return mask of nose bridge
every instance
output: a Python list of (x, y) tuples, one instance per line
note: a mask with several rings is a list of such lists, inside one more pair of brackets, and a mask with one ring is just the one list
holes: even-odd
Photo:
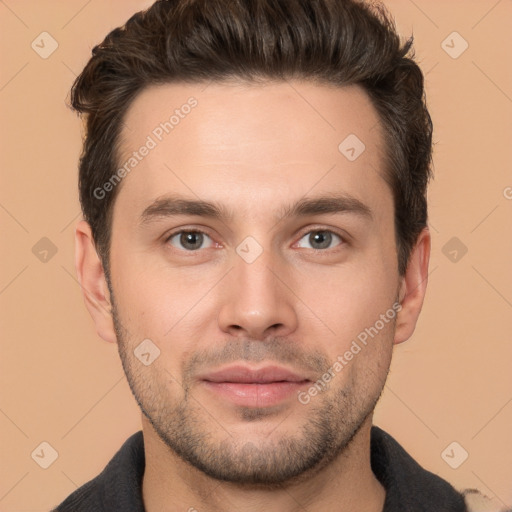
[(230, 273), (228, 286), (225, 292), (219, 317), (220, 327), (224, 330), (240, 331), (244, 330), (246, 335), (253, 337), (262, 337), (272, 331), (276, 334), (284, 335), (286, 331), (295, 330), (297, 323), (297, 319), (291, 292), (283, 283), (281, 279), (286, 282), (286, 275), (279, 278), (287, 264), (281, 260), (278, 254), (273, 253), (270, 248), (258, 247), (252, 240), (247, 240), (239, 245), (233, 259), (233, 269)]
[(241, 286), (239, 300), (243, 303), (243, 298), (247, 297), (249, 301), (267, 299), (275, 300), (280, 293), (276, 276), (276, 263), (277, 257), (271, 253), (271, 249), (264, 249), (254, 261), (247, 261), (242, 255), (235, 259), (234, 277)]

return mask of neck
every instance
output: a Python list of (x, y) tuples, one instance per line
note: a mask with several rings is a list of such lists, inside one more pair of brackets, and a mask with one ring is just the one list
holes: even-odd
[(336, 510), (353, 511), (382, 512), (385, 499), (385, 490), (372, 471), (370, 461), (370, 438), (372, 415), (370, 415), (345, 450), (333, 460), (319, 465), (309, 472), (278, 488), (251, 487), (213, 479), (183, 460), (166, 446), (143, 415), (143, 427), (146, 463), (142, 489), (144, 503), (146, 512), (220, 512), (228, 509), (243, 512), (298, 512), (306, 508), (320, 512)]

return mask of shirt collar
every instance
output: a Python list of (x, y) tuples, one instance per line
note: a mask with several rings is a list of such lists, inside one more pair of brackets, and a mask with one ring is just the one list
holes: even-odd
[[(447, 482), (436, 475), (422, 468), (401, 446), (394, 438), (377, 426), (371, 426), (371, 464), (372, 470), (385, 489), (386, 495), (383, 512), (434, 511), (465, 512), (464, 498)], [(144, 512), (142, 493), (142, 482), (145, 466), (143, 431), (139, 431), (128, 438), (98, 478), (103, 481), (101, 501), (105, 506), (105, 510), (123, 510), (123, 512)]]

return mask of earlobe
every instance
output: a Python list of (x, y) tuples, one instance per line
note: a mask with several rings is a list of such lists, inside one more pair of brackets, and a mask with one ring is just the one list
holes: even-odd
[(403, 342), (410, 338), (414, 331), (423, 303), (426, 291), (428, 276), (428, 267), (431, 245), (431, 238), (428, 228), (424, 228), (418, 236), (416, 243), (411, 252), (405, 274), (402, 278), (399, 294), (399, 298), (401, 305), (401, 309), (397, 316), (395, 331), (394, 343), (398, 344)]
[(112, 316), (111, 307), (110, 296), (102, 264), (95, 247), (90, 226), (85, 220), (81, 220), (77, 225), (75, 229), (75, 264), (78, 278), (84, 298), (85, 305), (92, 318), (99, 336), (106, 341), (114, 343), (117, 342)]

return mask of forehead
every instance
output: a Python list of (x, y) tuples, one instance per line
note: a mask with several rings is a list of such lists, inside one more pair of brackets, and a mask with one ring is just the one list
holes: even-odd
[(123, 120), (118, 157), (118, 168), (125, 168), (115, 208), (129, 207), (130, 212), (142, 212), (150, 202), (169, 192), (226, 203), (243, 213), (261, 214), (272, 204), (278, 209), (279, 198), (288, 199), (301, 197), (309, 192), (332, 191), (347, 192), (361, 200), (363, 195), (375, 203), (383, 193), (390, 195), (383, 179), (384, 148), (379, 118), (367, 94), (357, 86), (340, 88), (301, 81), (269, 82), (258, 85), (236, 82), (202, 84), (174, 83), (148, 87), (139, 94), (129, 108)]

